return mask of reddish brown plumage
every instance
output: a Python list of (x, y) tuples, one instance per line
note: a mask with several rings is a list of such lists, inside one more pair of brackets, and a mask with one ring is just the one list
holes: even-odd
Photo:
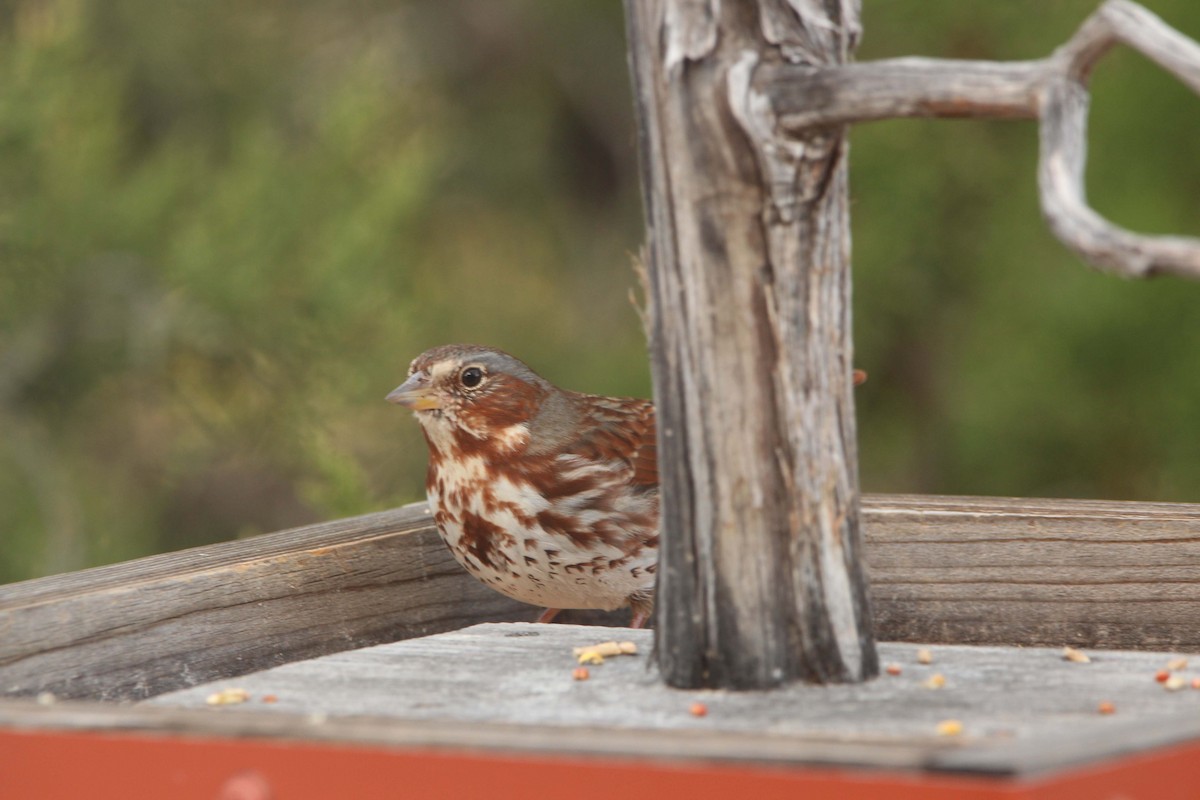
[(658, 540), (658, 488), (654, 406), (647, 400), (594, 396), (557, 389), (512, 356), (494, 349), (470, 345), (449, 345), (427, 351), (412, 362), (408, 380), (387, 398), (414, 410), (426, 437), (430, 456), (426, 488), (436, 525), (458, 562), (487, 584), (512, 598), (548, 607), (541, 619), (547, 620), (561, 608), (614, 608), (631, 605), (634, 626), (644, 623), (651, 609)]

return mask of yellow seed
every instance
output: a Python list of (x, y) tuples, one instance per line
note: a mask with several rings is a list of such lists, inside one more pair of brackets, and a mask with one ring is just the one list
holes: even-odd
[(623, 655), (632, 655), (637, 653), (637, 644), (630, 641), (619, 642), (609, 641), (594, 645), (575, 647), (572, 652), (577, 658), (594, 653), (604, 657)]
[(963, 731), (964, 726), (960, 721), (951, 719), (939, 722), (936, 727), (937, 734), (940, 736), (959, 736)]
[(918, 663), (927, 665), (932, 663), (933, 657), (931, 650), (924, 648), (918, 650), (916, 658), (917, 658)]
[(922, 685), (930, 689), (939, 689), (945, 687), (946, 679), (941, 673), (935, 673), (925, 680)]
[(1167, 663), (1166, 668), (1171, 671), (1180, 671), (1186, 669), (1188, 666), (1188, 659), (1180, 657), (1171, 660)]
[(1164, 683), (1164, 688), (1169, 691), (1177, 691), (1184, 688), (1187, 684), (1187, 682), (1182, 676), (1176, 675), (1171, 675)]
[(237, 688), (228, 688), (212, 694), (206, 698), (206, 704), (214, 706), (238, 704), (246, 702), (249, 698), (249, 694), (246, 690)]
[(604, 656), (597, 652), (593, 651), (587, 651), (579, 654), (577, 659), (579, 664), (586, 664), (599, 665), (604, 663)]

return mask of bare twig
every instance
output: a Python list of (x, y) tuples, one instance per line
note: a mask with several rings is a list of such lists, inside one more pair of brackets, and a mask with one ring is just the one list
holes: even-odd
[(900, 117), (955, 117), (1040, 119), (1040, 146), (1038, 177), (1042, 208), (1049, 227), (1064, 244), (1094, 266), (1128, 277), (1145, 277), (1163, 272), (1200, 280), (1200, 238), (1137, 235), (1106, 220), (1087, 204), (1084, 183), (1088, 94), (1087, 81), (1096, 64), (1116, 43), (1133, 47), (1200, 95), (1200, 44), (1179, 33), (1143, 7), (1128, 0), (1107, 0), (1062, 47), (1045, 59), (1021, 62), (998, 62), (906, 58), (835, 67), (787, 65), (764, 68), (755, 78), (771, 98), (780, 127), (795, 133), (816, 127)]

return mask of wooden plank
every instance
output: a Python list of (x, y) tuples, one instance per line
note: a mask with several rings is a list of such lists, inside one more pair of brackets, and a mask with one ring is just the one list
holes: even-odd
[[(1090, 664), (1066, 663), (1057, 649), (935, 646), (931, 665), (916, 664), (917, 645), (882, 643), (881, 658), (902, 665), (901, 676), (884, 676), (866, 685), (813, 686), (801, 684), (770, 692), (680, 691), (665, 687), (646, 658), (652, 635), (646, 631), (523, 624), (489, 625), (295, 663), (238, 679), (164, 695), (137, 705), (0, 700), (0, 732), (127, 732), (183, 735), (209, 741), (259, 739), (360, 745), (557, 758), (581, 756), (629, 761), (746, 763), (777, 767), (847, 767), (1021, 780), (1019, 785), (1049, 787), (1083, 781), (1095, 797), (1098, 770), (1127, 773), (1126, 763), (1157, 764), (1147, 754), (1192, 752), (1187, 787), (1200, 780), (1200, 691), (1167, 692), (1153, 677), (1174, 653), (1093, 652)], [(574, 681), (572, 647), (611, 638), (631, 639), (643, 648), (640, 656), (614, 658), (592, 668), (589, 681)], [(207, 694), (233, 685), (250, 692), (246, 705), (207, 707)], [(961, 737), (938, 736), (936, 724), (950, 718), (964, 724)], [(935, 671), (946, 676), (946, 686), (935, 691), (922, 685)], [(703, 718), (689, 713), (692, 702), (705, 702), (708, 712)], [(1096, 713), (1102, 699), (1116, 704), (1113, 716)], [(1060, 796), (1050, 791), (1028, 796)]]
[[(1012, 648), (950, 645), (933, 647), (931, 665), (917, 663), (918, 645), (882, 643), (883, 661), (900, 664), (903, 672), (861, 685), (817, 686), (799, 683), (768, 692), (681, 691), (665, 687), (649, 657), (652, 633), (625, 629), (517, 623), (492, 624), (298, 662), (240, 678), (234, 684), (250, 694), (249, 705), (208, 710), (214, 718), (231, 711), (242, 731), (262, 731), (266, 720), (276, 720), (274, 732), (303, 738), (328, 736), (327, 725), (344, 726), (336, 738), (455, 746), (550, 753), (862, 766), (1017, 776), (1028, 776), (1200, 739), (1200, 691), (1167, 691), (1154, 677), (1174, 654), (1125, 651), (1092, 652), (1092, 663), (1066, 662), (1057, 648)], [(573, 648), (613, 638), (632, 640), (641, 654), (617, 657), (591, 667), (588, 681), (575, 681)], [(142, 704), (159, 708), (205, 710), (207, 696), (230, 685), (222, 682), (166, 694)], [(961, 736), (938, 735), (938, 723), (952, 719), (962, 723)], [(930, 689), (925, 683), (935, 673), (945, 676), (944, 688)], [(1113, 702), (1116, 714), (1099, 714), (1099, 704)], [(705, 703), (706, 716), (689, 713), (694, 702)]]
[(475, 592), (441, 556), (440, 543), (413, 509), (409, 508), (170, 554), (0, 588), (0, 688), (12, 695), (48, 691), (62, 697), (121, 699), (143, 697), (180, 686), (346, 648), (462, 626), (483, 615), (503, 619), (517, 608), (488, 592)]
[(422, 503), (400, 509), (0, 587), (0, 692), (14, 696), (50, 692), (63, 698), (136, 699), (176, 688), (331, 652), (456, 628), (484, 620), (527, 619), (533, 609), (496, 594), (463, 575), (428, 522)]
[[(665, 731), (626, 726), (576, 728), (547, 725), (426, 718), (413, 721), (379, 714), (335, 714), (298, 712), (260, 704), (258, 694), (249, 706), (221, 708), (134, 706), (68, 701), (45, 707), (33, 701), (0, 701), (0, 729), (40, 730), (137, 731), (248, 739), (268, 738), (325, 742), (515, 752), (646, 758), (659, 760), (696, 759), (782, 764), (806, 762), (832, 764), (861, 763), (867, 759), (880, 768), (904, 769), (923, 763), (931, 749), (929, 735), (914, 743), (892, 740), (882, 744), (828, 740), (806, 740), (759, 731)], [(687, 704), (676, 710), (687, 716)]]
[(1134, 503), (1013, 498), (972, 498), (890, 496), (869, 498), (865, 508), (867, 547), (878, 637), (889, 640), (1022, 645), (1072, 645), (1103, 648), (1200, 650), (1200, 506), (1187, 504)]
[[(422, 503), (395, 510), (0, 587), (0, 694), (29, 696), (48, 690), (63, 698), (134, 699), (321, 654), (457, 628), (483, 621), (528, 619), (536, 612), (482, 587), (455, 564), (430, 526)], [(1006, 644), (1063, 644), (1115, 648), (1200, 649), (1200, 507), (1195, 505), (889, 495), (866, 497), (863, 510), (878, 637), (887, 640)], [(620, 614), (576, 616), (567, 620), (626, 621)]]

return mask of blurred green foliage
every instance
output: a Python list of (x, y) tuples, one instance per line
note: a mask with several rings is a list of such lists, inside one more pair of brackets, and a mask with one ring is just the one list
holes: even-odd
[[(650, 390), (643, 340), (628, 293), (636, 283), (629, 261), (642, 236), (621, 10), (616, 0), (305, 1), (9, 0), (0, 14), (0, 583), (386, 507), (420, 497), (425, 456), (415, 423), (381, 401), (420, 350), (446, 341), (476, 341), (508, 348), (561, 385), (594, 392), (645, 395)], [(1132, 284), (1088, 271), (1051, 239), (1037, 212), (1034, 178), (1036, 133), (1031, 123), (899, 121), (858, 127), (852, 134), (857, 360), (873, 377), (858, 393), (864, 490), (1200, 500), (1200, 287), (1173, 280)], [(1089, 188), (1099, 210), (1133, 229), (1200, 234), (1200, 101), (1134, 54), (1120, 51), (1096, 73)], [(915, 54), (994, 59), (1038, 57), (1058, 46), (1095, 5), (1093, 1), (865, 0), (863, 59)], [(1185, 33), (1200, 38), (1200, 5), (1193, 0), (1148, 0), (1147, 5)]]

